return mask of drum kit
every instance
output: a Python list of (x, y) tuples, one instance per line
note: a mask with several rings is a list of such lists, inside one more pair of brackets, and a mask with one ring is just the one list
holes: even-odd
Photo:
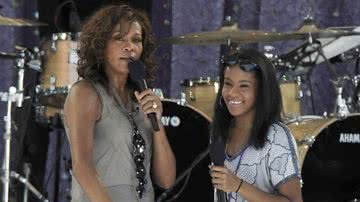
[[(342, 201), (360, 198), (360, 161), (356, 158), (360, 150), (360, 112), (360, 81), (360, 71), (354, 76), (338, 76), (329, 59), (340, 56), (348, 60), (353, 59), (359, 66), (360, 27), (343, 27), (320, 29), (307, 17), (302, 27), (295, 31), (289, 32), (275, 32), (256, 30), (241, 30), (236, 23), (224, 26), (217, 30), (187, 34), (166, 38), (160, 42), (164, 44), (191, 45), (209, 45), (214, 44), (230, 46), (248, 43), (281, 41), (288, 40), (303, 40), (307, 42), (289, 53), (277, 56), (269, 52), (265, 52), (274, 63), (276, 70), (286, 70), (284, 74), (279, 78), (283, 104), (283, 117), (293, 134), (298, 144), (300, 169), (303, 179), (303, 193), (306, 202), (315, 197), (324, 201)], [(11, 126), (11, 102), (17, 102), (19, 107), (24, 98), (23, 91), (24, 68), (28, 67), (41, 72), (40, 83), (36, 88), (36, 121), (42, 123), (49, 124), (55, 114), (61, 114), (64, 102), (70, 87), (78, 78), (76, 71), (77, 62), (78, 58), (76, 52), (79, 33), (56, 33), (39, 48), (30, 49), (22, 48), (15, 53), (0, 52), (0, 58), (8, 58), (15, 59), (18, 72), (18, 88), (11, 87), (8, 92), (0, 93), (2, 101), (8, 101), (8, 111), (6, 121), (5, 145), (4, 181), (4, 195), (8, 195), (9, 183), (9, 178), (15, 176), (15, 172), (9, 170), (9, 165)], [(206, 150), (209, 139), (209, 127), (213, 113), (213, 107), (219, 87), (219, 79), (206, 77), (191, 79), (184, 79), (181, 83), (182, 91), (180, 100), (168, 99), (163, 99), (164, 112), (162, 120), (167, 132), (169, 140), (177, 160), (178, 173), (182, 172), (201, 151)], [(310, 69), (325, 61), (331, 66), (329, 70), (337, 76), (336, 89), (337, 93), (336, 108), (333, 115), (327, 116), (310, 116), (301, 114), (300, 102), (304, 94), (301, 89), (303, 81), (301, 76)], [(194, 177), (189, 185), (194, 188), (187, 188), (177, 200), (191, 201), (193, 194), (203, 188), (201, 192), (211, 200), (213, 196), (209, 192), (212, 186), (208, 174), (209, 157), (199, 165), (200, 169), (194, 169)], [(47, 24), (23, 19), (17, 19), (0, 16), (0, 26), (43, 26)], [(350, 80), (355, 89), (350, 101), (342, 97), (343, 83)], [(40, 200), (47, 201), (37, 190), (33, 187), (29, 188)], [(3, 201), (7, 201), (7, 196), (3, 196)]]

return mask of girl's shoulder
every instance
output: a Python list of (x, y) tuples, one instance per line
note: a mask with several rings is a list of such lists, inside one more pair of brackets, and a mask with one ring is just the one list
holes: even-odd
[(270, 143), (288, 141), (294, 141), (294, 138), (289, 128), (283, 123), (279, 121), (277, 121), (272, 124), (271, 124), (267, 133), (267, 138)]

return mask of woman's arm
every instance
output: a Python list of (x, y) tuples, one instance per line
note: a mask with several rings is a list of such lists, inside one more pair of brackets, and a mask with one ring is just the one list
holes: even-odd
[(237, 192), (245, 199), (250, 202), (261, 202), (265, 201), (270, 202), (302, 202), (302, 198), (300, 186), (300, 182), (299, 178), (295, 177), (292, 178), (280, 185), (278, 191), (280, 192), (277, 194), (272, 194), (265, 192), (250, 184), (244, 181), (243, 181), (239, 190), (238, 189), (240, 184), (242, 180), (235, 175), (228, 169), (224, 167), (218, 166), (211, 166), (211, 171), (212, 181), (215, 188), (222, 190), (226, 192)]
[(153, 151), (152, 168), (153, 178), (157, 184), (161, 187), (166, 189), (170, 187), (175, 181), (176, 175), (176, 163), (175, 158), (168, 141), (165, 131), (164, 127), (160, 123), (160, 131), (154, 133), (153, 138)]
[(94, 88), (89, 83), (82, 81), (73, 86), (66, 100), (64, 107), (65, 124), (68, 128), (68, 134), (71, 150), (73, 174), (86, 194), (90, 201), (95, 202), (101, 201), (104, 202), (110, 202), (111, 200), (99, 179), (97, 172), (92, 162), (93, 156), (93, 145), (95, 124), (101, 113), (101, 102)]
[[(151, 89), (148, 89), (140, 93), (136, 92), (135, 91), (135, 95), (139, 102), (144, 113), (147, 114), (155, 111), (160, 130), (153, 133), (153, 145), (152, 166), (152, 170), (153, 178), (156, 184), (165, 189), (170, 187), (174, 183), (176, 176), (176, 163), (175, 158), (169, 143), (166, 135), (165, 130), (161, 123), (161, 117), (163, 109), (162, 104), (160, 98), (153, 93)], [(158, 107), (153, 108), (154, 101)]]

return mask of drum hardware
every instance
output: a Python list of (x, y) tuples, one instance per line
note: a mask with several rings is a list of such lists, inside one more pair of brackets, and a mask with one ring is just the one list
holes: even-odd
[(303, 139), (302, 139), (296, 142), (300, 145), (305, 145), (309, 147), (311, 147), (315, 141), (315, 136), (313, 135), (305, 134)]
[(350, 76), (344, 75), (346, 76), (341, 77), (342, 82), (349, 81), (352, 85), (354, 88), (353, 94), (346, 98), (346, 105), (348, 108), (350, 112), (358, 112), (360, 111), (359, 104), (359, 95), (360, 97), (359, 87), (360, 75)]
[[(3, 185), (2, 200), (4, 202), (8, 202), (9, 196), (10, 181), (10, 177), (15, 177), (18, 175), (12, 175), (13, 171), (10, 171), (10, 154), (12, 127), (12, 118), (11, 114), (12, 108), (12, 102), (16, 102), (16, 107), (22, 107), (24, 99), (31, 98), (27, 96), (24, 97), (24, 88), (23, 84), (24, 82), (24, 78), (25, 66), (32, 69), (36, 70), (41, 69), (32, 61), (35, 57), (28, 48), (21, 48), (17, 47), (18, 53), (3, 53), (0, 55), (8, 58), (10, 57), (16, 60), (15, 64), (17, 72), (17, 87), (11, 86), (7, 92), (0, 92), (1, 101), (7, 102), (7, 113), (4, 119), (5, 123), (4, 146), (4, 155), (2, 168), (2, 172), (1, 176)], [(31, 63), (31, 65), (27, 64)]]
[(4, 118), (5, 123), (4, 146), (4, 157), (2, 167), (2, 181), (3, 185), (2, 198), (2, 202), (8, 202), (9, 196), (10, 171), (10, 149), (11, 143), (10, 145), (11, 133), (12, 118), (11, 116), (12, 102), (16, 102), (19, 98), (16, 87), (11, 86), (8, 92), (3, 92), (0, 94), (1, 96), (1, 100), (7, 102), (7, 113), (5, 117)]
[[(31, 168), (29, 163), (24, 163), (23, 169), (24, 171), (25, 179), (28, 183), (29, 181), (31, 170)], [(26, 186), (24, 187), (23, 200), (24, 198), (23, 202), (28, 202), (28, 187)]]
[(316, 64), (319, 64), (325, 61), (324, 57), (321, 57), (320, 53), (316, 49), (315, 45), (320, 45), (323, 51), (325, 58), (331, 59), (337, 56), (340, 56), (338, 60), (340, 61), (349, 60), (349, 56), (354, 54), (340, 55), (350, 50), (355, 50), (360, 44), (360, 37), (359, 35), (360, 31), (360, 27), (333, 27), (328, 29), (339, 30), (346, 30), (351, 32), (354, 34), (341, 36), (337, 38), (333, 37), (318, 38), (312, 43), (305, 42), (301, 45), (288, 53), (280, 56), (280, 58), (293, 64), (299, 64), (303, 66), (312, 66)]
[(359, 113), (360, 111), (360, 75), (355, 75), (352, 80), (355, 87), (354, 92), (352, 98), (352, 103), (355, 104), (355, 107)]
[(45, 23), (35, 21), (31, 20), (16, 18), (11, 18), (0, 15), (0, 26), (33, 26), (47, 26), (47, 24)]
[(159, 88), (154, 88), (152, 89), (154, 93), (154, 94), (160, 98), (160, 100), (164, 99), (164, 96), (162, 90)]
[[(10, 142), (12, 133), (12, 117), (11, 112), (12, 106), (12, 102), (18, 103), (24, 99), (17, 90), (16, 87), (11, 86), (8, 92), (0, 92), (1, 101), (7, 101), (7, 113), (4, 119), (5, 123), (4, 146), (4, 156), (2, 164), (2, 169), (1, 176), (3, 185), (2, 196), (2, 202), (8, 202), (9, 198), (10, 181), (10, 177), (16, 179), (22, 183), (34, 194), (42, 201), (48, 202), (48, 200), (41, 195), (28, 181), (27, 178), (22, 177), (22, 176), (14, 171), (10, 171), (10, 156), (11, 146)], [(20, 105), (22, 108), (22, 103)], [(27, 173), (29, 172), (24, 172)]]
[(291, 124), (299, 125), (302, 122), (310, 120), (320, 120), (326, 118), (327, 118), (327, 114), (325, 111), (324, 116), (308, 115), (294, 117), (293, 119), (290, 119), (286, 121), (285, 122), (286, 125)]
[(274, 46), (269, 45), (265, 45), (264, 48), (264, 55), (269, 59), (272, 61), (276, 60), (278, 58), (277, 55), (274, 54), (275, 48)]
[(184, 106), (188, 104), (186, 101), (186, 93), (185, 92), (181, 92), (180, 99), (178, 102), (178, 104)]
[(291, 64), (290, 65), (295, 68), (299, 66), (305, 67), (312, 66), (316, 63), (319, 58), (319, 55), (316, 56), (318, 57), (314, 57), (313, 60), (307, 60), (314, 52), (318, 52), (318, 49), (321, 48), (321, 43), (317, 40), (316, 40), (311, 43), (309, 41), (305, 42), (301, 45), (293, 50), (283, 55), (280, 55), (281, 60), (286, 61), (287, 65)]
[(56, 52), (57, 51), (57, 47), (56, 42), (59, 40), (65, 40), (63, 41), (72, 40), (77, 40), (79, 38), (80, 34), (81, 33), (74, 33), (76, 34), (70, 33), (53, 33), (51, 39), (51, 43), (50, 47), (52, 51)]
[(342, 86), (336, 86), (336, 95), (337, 93), (336, 100), (336, 105), (334, 111), (335, 114), (339, 117), (346, 117), (350, 112), (348, 108), (345, 100), (342, 96), (343, 88)]
[[(176, 179), (172, 186), (164, 191), (158, 198), (156, 201), (157, 202), (161, 202), (165, 200), (168, 196), (181, 181), (186, 177), (188, 178), (185, 180), (188, 180), (193, 169), (209, 154), (209, 148), (207, 148), (199, 154), (186, 170), (181, 173)], [(173, 201), (182, 193), (180, 192), (175, 195), (175, 196), (168, 200), (165, 201)], [(186, 186), (187, 183), (186, 183), (182, 186)]]
[(299, 99), (299, 100), (304, 97), (303, 91), (302, 91), (301, 87), (302, 83), (302, 79), (301, 76), (297, 76), (296, 79), (296, 83), (298, 88), (297, 99)]
[[(16, 179), (22, 183), (26, 188), (27, 189), (31, 191), (39, 200), (44, 202), (48, 202), (50, 201), (40, 193), (28, 180), (28, 179), (23, 177), (19, 174), (14, 171), (11, 171), (11, 177), (15, 178)], [(25, 194), (24, 197), (24, 201), (27, 201), (25, 197)]]
[(343, 118), (350, 114), (350, 109), (349, 111), (348, 103), (343, 96), (343, 88), (345, 81), (351, 81), (352, 79), (348, 76), (345, 76), (341, 77), (335, 81), (332, 81), (336, 91), (336, 101), (334, 110), (334, 114), (339, 118)]

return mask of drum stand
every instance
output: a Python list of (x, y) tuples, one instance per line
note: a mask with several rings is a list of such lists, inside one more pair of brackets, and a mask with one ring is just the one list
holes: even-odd
[(336, 102), (335, 106), (334, 113), (338, 118), (345, 118), (348, 114), (349, 116), (350, 112), (348, 108), (345, 100), (342, 95), (343, 89), (343, 83), (344, 79), (340, 78), (338, 81), (334, 82), (333, 83), (335, 87), (336, 91)]
[[(10, 176), (18, 180), (22, 183), (42, 201), (48, 202), (48, 200), (43, 197), (28, 181), (28, 180), (20, 175), (14, 171), (10, 171), (10, 155), (12, 123), (11, 110), (12, 112), (12, 102), (16, 102), (18, 107), (22, 107), (23, 102), (24, 98), (23, 92), (24, 90), (23, 86), (24, 76), (24, 69), (25, 59), (27, 51), (23, 49), (16, 57), (17, 58), (16, 63), (17, 70), (18, 74), (18, 79), (17, 84), (18, 88), (11, 86), (7, 92), (0, 92), (0, 97), (1, 101), (7, 102), (7, 113), (4, 119), (5, 123), (4, 144), (4, 153), (1, 175), (2, 182), (3, 186), (2, 197), (2, 202), (8, 202), (9, 200)], [(29, 64), (32, 62), (30, 60)]]
[[(173, 190), (180, 182), (182, 180), (186, 177), (189, 177), (189, 175), (194, 167), (209, 154), (209, 147), (202, 152), (198, 155), (198, 156), (185, 171), (184, 170), (176, 180), (172, 186), (166, 190), (160, 195), (156, 201), (156, 202), (160, 202), (164, 201)], [(171, 199), (168, 201), (172, 201), (178, 197), (182, 190), (179, 190), (181, 191), (177, 194)]]

